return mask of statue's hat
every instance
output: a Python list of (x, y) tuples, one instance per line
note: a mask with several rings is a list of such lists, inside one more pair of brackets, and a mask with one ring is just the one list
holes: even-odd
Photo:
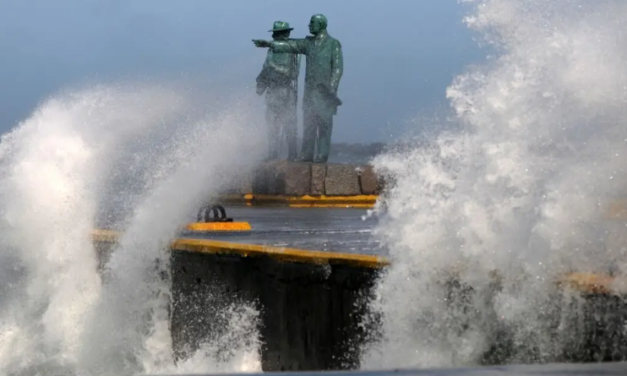
[(288, 31), (290, 31), (294, 29), (292, 27), (291, 29), (288, 22), (279, 21), (275, 21), (273, 25), (273, 29), (269, 30), (269, 32)]

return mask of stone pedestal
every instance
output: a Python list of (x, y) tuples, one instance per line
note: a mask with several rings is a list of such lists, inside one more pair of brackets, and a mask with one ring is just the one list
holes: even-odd
[(237, 182), (237, 187), (232, 190), (240, 194), (275, 195), (286, 196), (345, 196), (378, 195), (382, 188), (382, 181), (375, 175), (372, 166), (364, 165), (340, 164), (319, 164), (299, 162), (275, 161), (260, 165), (250, 176)]

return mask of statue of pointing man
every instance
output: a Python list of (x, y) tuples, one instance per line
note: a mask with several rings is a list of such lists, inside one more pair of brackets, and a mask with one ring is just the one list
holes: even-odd
[[(340, 42), (327, 33), (327, 20), (324, 15), (318, 14), (311, 17), (309, 25), (309, 30), (312, 35), (302, 39), (274, 40), (275, 41), (253, 40), (255, 46), (269, 48), (275, 53), (286, 53), (307, 55), (306, 69), (303, 105), (303, 120), (304, 130), (302, 151), (298, 160), (303, 162), (326, 163), (330, 152), (333, 117), (337, 113), (337, 109), (342, 103), (337, 96), (338, 87), (343, 73), (343, 63), (342, 48)], [(314, 158), (314, 152), (317, 143), (317, 153)]]

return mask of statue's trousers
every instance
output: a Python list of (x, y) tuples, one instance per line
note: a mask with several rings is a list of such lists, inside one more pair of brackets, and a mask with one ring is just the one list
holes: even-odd
[(301, 155), (304, 160), (314, 160), (314, 152), (316, 144), (318, 145), (318, 154), (315, 158), (316, 162), (326, 163), (328, 160), (331, 144), (331, 139), (333, 124), (333, 115), (329, 113), (321, 115), (313, 111), (306, 111), (304, 112), (303, 125), (304, 129), (303, 138), (302, 151)]
[(296, 110), (295, 106), (289, 105), (281, 107), (268, 105), (266, 111), (266, 123), (268, 128), (269, 159), (275, 159), (279, 158), (280, 148), (281, 143), (284, 137), (287, 141), (288, 157), (289, 161), (296, 159), (296, 150), (297, 136), (296, 132), (297, 120)]

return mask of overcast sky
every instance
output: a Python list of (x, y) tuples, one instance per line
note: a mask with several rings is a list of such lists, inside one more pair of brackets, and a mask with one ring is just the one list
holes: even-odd
[(311, 14), (324, 13), (329, 21), (328, 32), (342, 42), (345, 70), (338, 94), (344, 103), (335, 119), (334, 140), (348, 142), (385, 141), (398, 136), (412, 118), (431, 114), (437, 107), (446, 106), (445, 88), (467, 65), (483, 60), (485, 52), (477, 46), (462, 20), (467, 8), (453, 0), (318, 0), (309, 2), (289, 0), (176, 0), (1, 0), (0, 5), (0, 132), (4, 132), (29, 115), (40, 101), (65, 88), (92, 82), (106, 82), (131, 78), (175, 79), (183, 77), (212, 88), (217, 85), (224, 90), (254, 90), (254, 82), (265, 57), (265, 50), (255, 48), (250, 41), (254, 38), (270, 38), (268, 31), (274, 20), (285, 20), (295, 28), (291, 37), (307, 36), (307, 25)]

